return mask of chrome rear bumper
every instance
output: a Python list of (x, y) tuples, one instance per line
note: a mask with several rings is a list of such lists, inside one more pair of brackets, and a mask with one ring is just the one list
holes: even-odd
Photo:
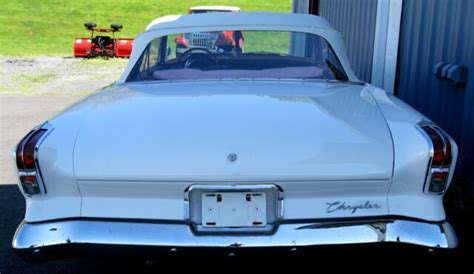
[(453, 248), (457, 246), (457, 236), (448, 222), (432, 223), (408, 220), (378, 220), (358, 221), (280, 224), (272, 234), (266, 235), (221, 235), (198, 235), (188, 224), (150, 223), (102, 220), (82, 220), (78, 219), (40, 223), (32, 223), (22, 222), (15, 233), (12, 246), (25, 259), (32, 259), (36, 256), (43, 256), (47, 249), (51, 247), (58, 248), (69, 247), (77, 244), (115, 246), (159, 247), (171, 251), (183, 248), (269, 248), (286, 247), (290, 248), (326, 245), (355, 244), (390, 242), (404, 243), (434, 248)]

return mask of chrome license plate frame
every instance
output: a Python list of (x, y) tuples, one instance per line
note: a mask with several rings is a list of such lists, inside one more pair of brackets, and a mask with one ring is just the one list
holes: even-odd
[[(228, 234), (252, 234), (259, 233), (270, 234), (274, 232), (280, 220), (283, 219), (283, 205), (284, 199), (283, 194), (283, 190), (275, 184), (210, 184), (206, 185), (200, 184), (194, 184), (189, 186), (185, 189), (184, 196), (185, 207), (184, 209), (185, 219), (189, 222), (194, 233), (199, 234), (217, 234), (221, 233)], [(232, 225), (227, 224), (221, 225), (206, 225), (203, 221), (203, 206), (202, 197), (206, 194), (218, 194), (220, 193), (236, 193), (255, 194), (263, 193), (265, 198), (266, 221), (263, 220), (261, 225), (257, 219), (255, 225), (247, 226), (242, 226), (242, 224)]]

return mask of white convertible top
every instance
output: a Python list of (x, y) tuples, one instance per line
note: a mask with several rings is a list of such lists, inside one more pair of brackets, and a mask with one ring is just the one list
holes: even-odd
[(273, 25), (307, 27), (328, 29), (332, 29), (329, 23), (323, 18), (318, 16), (306, 14), (284, 13), (260, 12), (243, 12), (221, 13), (218, 12), (214, 13), (197, 14), (179, 15), (171, 15), (158, 18), (154, 20), (147, 26), (146, 31), (150, 30), (172, 28), (203, 27), (224, 25), (228, 26), (232, 25), (236, 25), (240, 26), (245, 25), (258, 25), (262, 26), (267, 25)]
[(147, 27), (145, 31), (138, 35), (134, 41), (132, 53), (127, 66), (121, 77), (117, 82), (118, 84), (125, 83), (128, 76), (139, 59), (141, 55), (152, 40), (165, 35), (180, 33), (194, 32), (221, 31), (224, 29), (252, 30), (283, 31), (289, 31), (307, 33), (312, 33), (321, 36), (328, 41), (331, 46), (338, 57), (347, 75), (351, 81), (359, 81), (351, 68), (345, 49), (345, 45), (341, 35), (335, 30), (330, 25), (326, 20), (321, 17), (307, 14), (283, 13), (261, 12), (215, 12), (213, 13), (204, 13), (181, 15), (172, 15), (161, 17), (152, 21)]

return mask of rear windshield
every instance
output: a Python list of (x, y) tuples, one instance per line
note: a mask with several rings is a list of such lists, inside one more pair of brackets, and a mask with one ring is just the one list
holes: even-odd
[(260, 78), (271, 79), (318, 79), (348, 81), (348, 77), (328, 42), (320, 36), (308, 33), (281, 31), (251, 31), (226, 30), (222, 31), (181, 33), (159, 37), (151, 41), (144, 51), (126, 81), (144, 81), (210, 79)]

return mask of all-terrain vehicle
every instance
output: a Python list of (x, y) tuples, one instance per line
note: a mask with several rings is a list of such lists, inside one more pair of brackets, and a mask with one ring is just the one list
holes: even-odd
[[(116, 38), (115, 33), (120, 31), (123, 27), (121, 24), (111, 24), (109, 28), (97, 28), (96, 23), (88, 22), (83, 25), (87, 30), (91, 32), (91, 36), (88, 38), (75, 38), (74, 47), (74, 57), (92, 58), (97, 57), (105, 57), (103, 58), (116, 57), (129, 58), (133, 47), (133, 38)], [(107, 33), (111, 33), (113, 35), (104, 35)], [(95, 34), (99, 32), (99, 36)]]

